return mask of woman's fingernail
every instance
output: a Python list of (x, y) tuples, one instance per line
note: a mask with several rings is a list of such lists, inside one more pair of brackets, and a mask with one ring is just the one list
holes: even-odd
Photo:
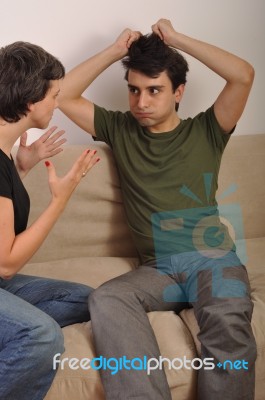
[(90, 150), (89, 148), (87, 151), (87, 155), (90, 151)]
[(99, 162), (100, 160), (100, 158), (97, 158), (96, 162)]
[(45, 161), (45, 163), (46, 167), (50, 166), (50, 162), (49, 161)]

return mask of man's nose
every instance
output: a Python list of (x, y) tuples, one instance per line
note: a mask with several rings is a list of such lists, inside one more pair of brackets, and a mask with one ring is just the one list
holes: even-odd
[(138, 103), (138, 107), (140, 108), (144, 108), (148, 107), (148, 95), (146, 93), (142, 92), (139, 96)]

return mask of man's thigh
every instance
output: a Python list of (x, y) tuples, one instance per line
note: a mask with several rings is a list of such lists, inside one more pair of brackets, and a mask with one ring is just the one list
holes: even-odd
[(146, 312), (157, 311), (167, 311), (172, 310), (178, 313), (184, 308), (190, 307), (187, 302), (182, 301), (182, 295), (179, 299), (175, 297), (173, 301), (167, 301), (165, 294), (168, 288), (176, 285), (176, 283), (173, 276), (158, 269), (154, 263), (150, 266), (140, 266), (135, 270), (119, 276), (109, 281), (102, 285), (102, 289), (104, 286), (110, 295), (113, 291), (113, 295), (121, 297), (132, 295), (137, 298), (144, 308)]

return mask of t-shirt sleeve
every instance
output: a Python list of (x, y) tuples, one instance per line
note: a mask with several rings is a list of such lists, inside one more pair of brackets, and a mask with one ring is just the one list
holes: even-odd
[(94, 122), (96, 137), (93, 139), (97, 141), (102, 141), (106, 143), (112, 148), (115, 140), (115, 135), (121, 128), (124, 124), (124, 113), (117, 111), (109, 111), (99, 106), (95, 105)]
[(214, 111), (214, 106), (211, 106), (206, 112), (201, 114), (205, 120), (204, 122), (206, 125), (206, 130), (209, 141), (213, 144), (214, 147), (218, 147), (222, 152), (224, 150), (229, 140), (231, 135), (234, 131), (235, 127), (232, 129), (230, 133), (225, 133), (223, 129), (220, 126), (216, 118)]

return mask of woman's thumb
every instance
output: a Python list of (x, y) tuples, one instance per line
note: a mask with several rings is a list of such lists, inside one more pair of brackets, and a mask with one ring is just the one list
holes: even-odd
[(27, 140), (27, 132), (25, 132), (21, 135), (20, 140), (20, 145), (22, 146), (26, 146)]
[(45, 161), (45, 164), (47, 168), (48, 172), (49, 178), (51, 178), (55, 176), (55, 169), (53, 165), (50, 161)]

